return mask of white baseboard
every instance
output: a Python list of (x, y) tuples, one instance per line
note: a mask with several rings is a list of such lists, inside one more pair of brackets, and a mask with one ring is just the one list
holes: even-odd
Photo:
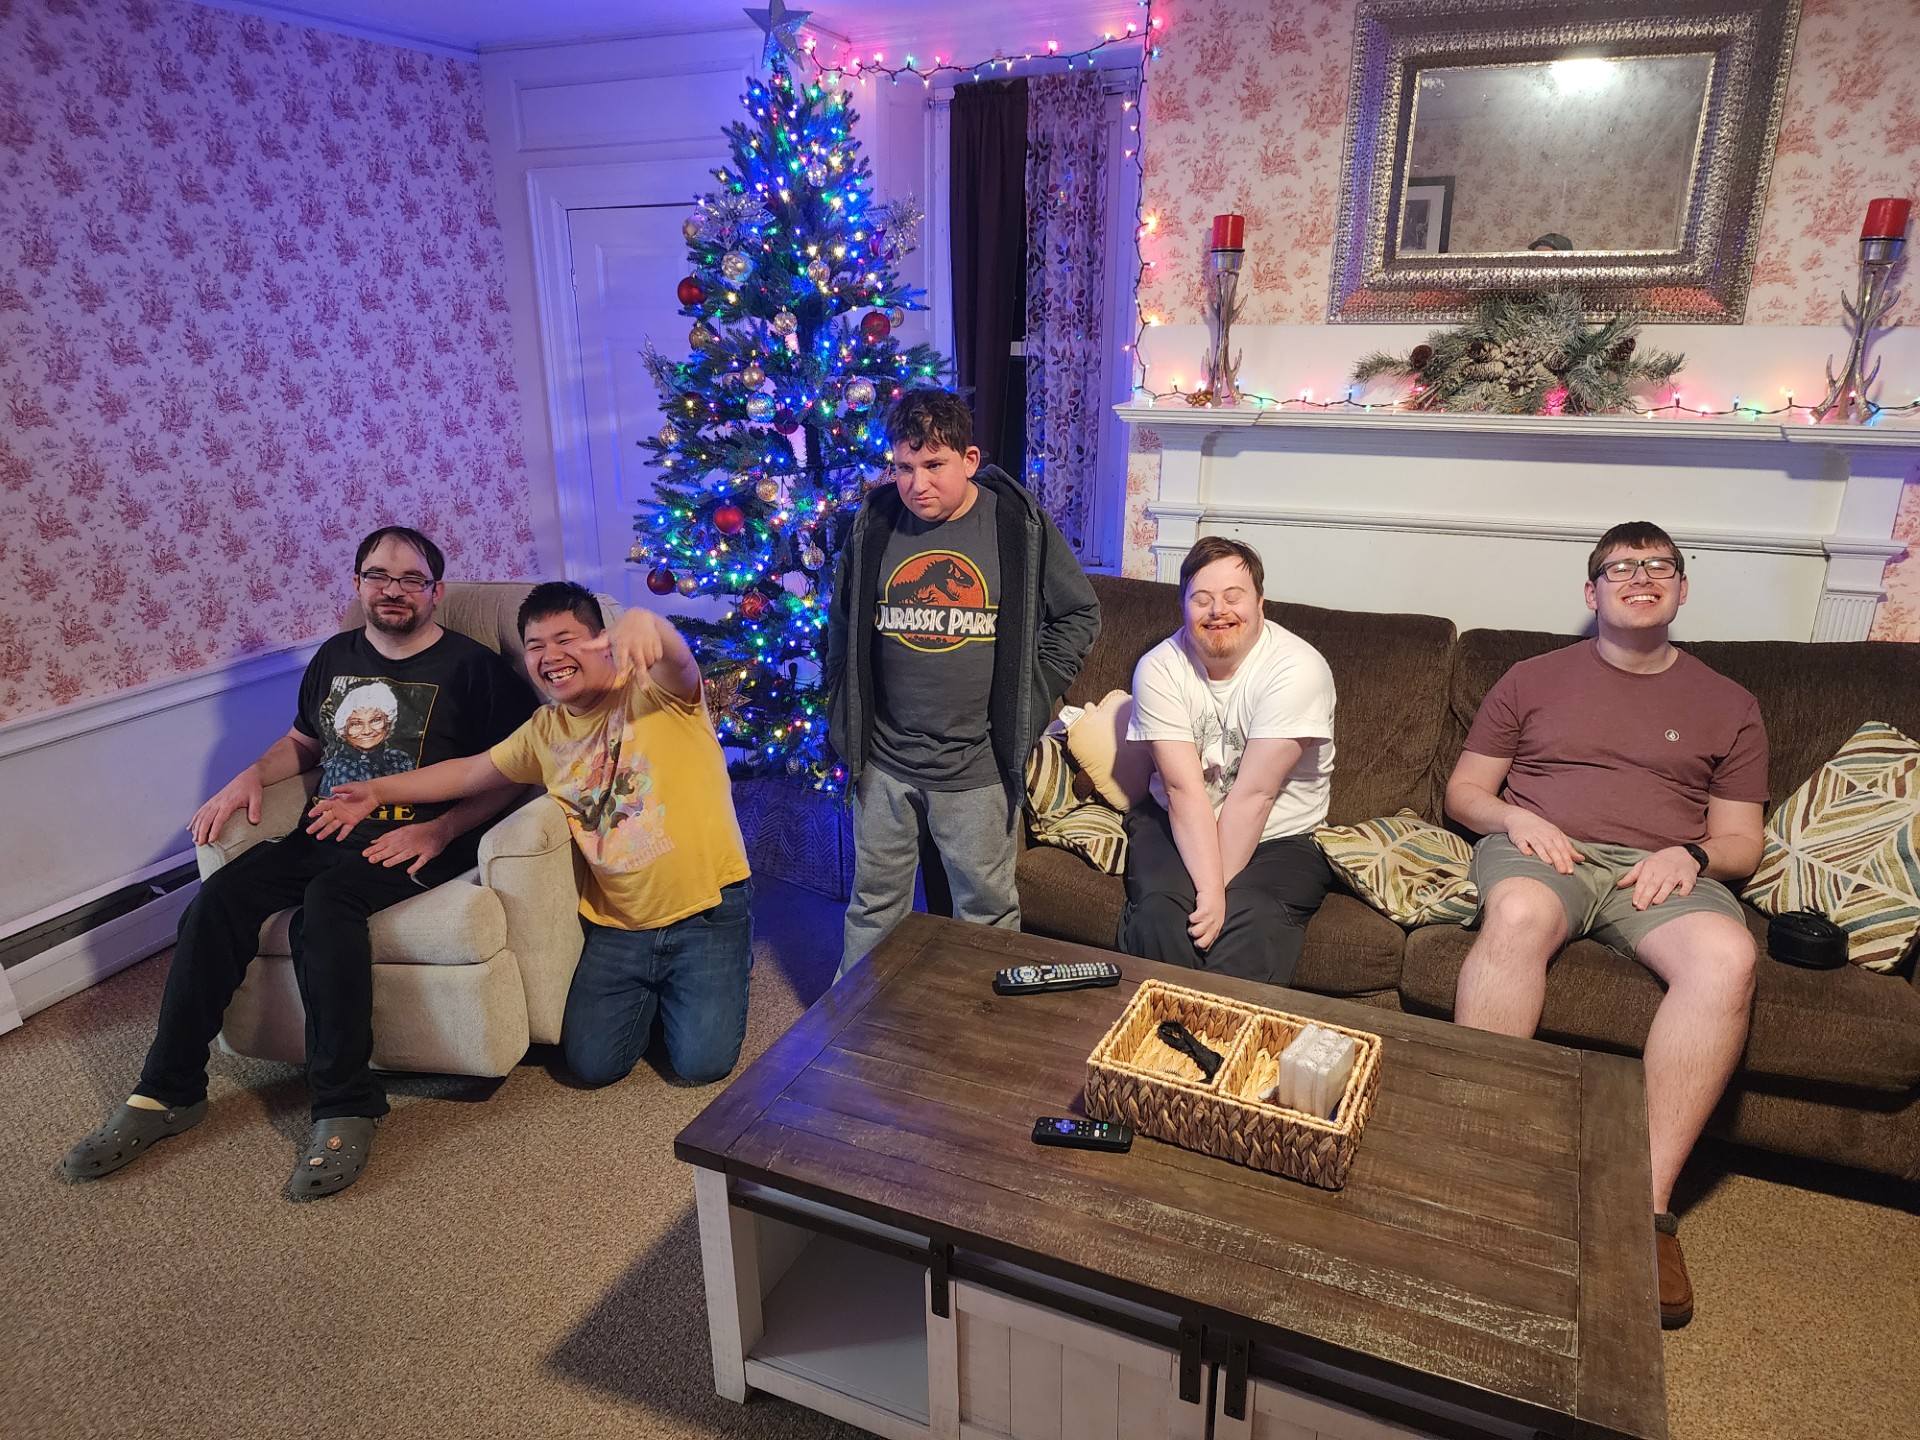
[[(199, 891), (200, 882), (195, 880), (129, 913), (115, 918), (6, 970), (2, 984), (9, 985), (18, 1015), (22, 1020), (173, 944), (180, 915)], [(0, 1031), (5, 1031), (5, 995), (0, 991)]]

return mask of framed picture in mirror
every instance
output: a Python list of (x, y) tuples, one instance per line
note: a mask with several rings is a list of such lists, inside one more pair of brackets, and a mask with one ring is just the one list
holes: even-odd
[(1408, 178), (1403, 192), (1398, 250), (1402, 254), (1441, 254), (1448, 252), (1453, 204), (1454, 177), (1450, 176)]

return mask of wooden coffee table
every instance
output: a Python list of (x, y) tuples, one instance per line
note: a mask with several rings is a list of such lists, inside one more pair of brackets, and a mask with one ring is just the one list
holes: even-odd
[[(1297, 1437), (1476, 1436), (1665, 1437), (1666, 1423), (1643, 1083), (1637, 1063), (916, 914), (726, 1089), (675, 1141), (694, 1173), (718, 1391), (738, 1401), (758, 1387), (892, 1437)], [(1150, 975), (1370, 1031), (1384, 1038), (1379, 1096), (1345, 1189), (1331, 1193), (1140, 1137), (1126, 1155), (1038, 1148), (1029, 1139), (1035, 1116), (1082, 1114), (1086, 1056)], [(1021, 998), (995, 997), (989, 980), (1002, 966), (1119, 957), (1127, 976), (1118, 987)]]

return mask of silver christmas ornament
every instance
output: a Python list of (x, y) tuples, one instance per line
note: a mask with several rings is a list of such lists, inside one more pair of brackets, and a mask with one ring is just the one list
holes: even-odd
[(753, 260), (741, 251), (730, 251), (723, 256), (720, 265), (721, 274), (731, 282), (737, 283), (747, 278), (753, 272)]
[(783, 337), (793, 334), (798, 328), (798, 319), (792, 312), (783, 309), (774, 316), (770, 323), (770, 327), (774, 333)]
[(832, 268), (825, 260), (815, 259), (808, 264), (805, 272), (808, 279), (815, 285), (825, 287), (832, 278)]
[(830, 177), (830, 171), (824, 163), (816, 160), (808, 164), (805, 170), (805, 176), (809, 184), (816, 188), (825, 187)]
[(764, 422), (771, 419), (775, 411), (775, 403), (771, 398), (763, 395), (754, 395), (748, 399), (745, 409), (748, 417), (757, 422)]
[(876, 389), (872, 382), (864, 378), (855, 378), (847, 383), (844, 390), (844, 398), (851, 409), (858, 411), (868, 410), (874, 403), (876, 398)]
[(669, 422), (662, 425), (658, 432), (657, 439), (662, 446), (671, 448), (676, 446), (680, 443), (681, 435), (676, 426)]
[(696, 594), (698, 587), (698, 579), (691, 574), (679, 576), (676, 582), (676, 588), (681, 595), (690, 597)]
[(764, 382), (766, 377), (764, 369), (757, 364), (749, 363), (740, 373), (741, 382), (747, 389), (758, 389)]

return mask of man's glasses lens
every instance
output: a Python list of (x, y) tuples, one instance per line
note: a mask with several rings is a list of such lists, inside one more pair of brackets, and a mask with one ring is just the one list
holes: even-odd
[(379, 590), (395, 584), (407, 594), (418, 594), (433, 583), (430, 578), (411, 574), (398, 576), (392, 576), (377, 570), (361, 571), (359, 577), (366, 585)]
[(1632, 561), (1624, 560), (1612, 562), (1604, 566), (1602, 573), (1613, 582), (1624, 583), (1630, 581), (1638, 570), (1643, 569), (1649, 579), (1664, 580), (1672, 578), (1680, 572), (1678, 562), (1670, 558), (1650, 558)]

